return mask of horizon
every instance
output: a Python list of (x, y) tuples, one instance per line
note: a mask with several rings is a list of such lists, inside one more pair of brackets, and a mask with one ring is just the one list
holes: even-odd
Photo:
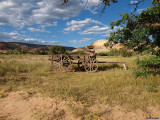
[[(99, 12), (100, 14), (100, 8), (92, 7), (98, 4), (102, 0), (89, 0), (85, 6), (86, 0), (81, 1), (79, 0), (71, 0), (66, 4), (62, 6), (61, 2), (50, 0), (32, 1), (34, 0), (24, 1), (4, 0), (0, 2), (0, 42), (17, 42), (42, 45), (58, 45), (70, 47), (75, 47), (75, 48), (87, 46), (96, 41), (101, 39), (105, 39), (109, 36), (110, 32), (116, 31), (116, 30), (121, 28), (119, 27), (112, 30), (109, 25), (110, 22), (117, 20), (121, 18), (119, 14), (126, 13), (132, 13), (135, 7), (135, 6), (128, 4), (133, 4), (139, 1), (135, 0), (129, 0), (118, 1), (118, 3), (114, 4), (106, 8), (105, 13), (104, 12), (100, 18)], [(139, 5), (137, 11), (136, 9), (136, 14), (140, 14), (141, 11), (146, 9), (151, 6), (150, 1), (144, 1)]]

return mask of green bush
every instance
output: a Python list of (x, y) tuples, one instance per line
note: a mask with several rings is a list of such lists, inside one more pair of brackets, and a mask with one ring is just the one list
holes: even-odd
[(88, 54), (82, 51), (78, 52), (67, 53), (70, 55), (88, 55)]
[(38, 55), (48, 55), (48, 51), (42, 50), (42, 51), (38, 49), (35, 49), (33, 53), (33, 54)]
[(108, 56), (108, 53), (106, 52), (102, 52), (97, 55), (101, 56)]
[(137, 77), (140, 76), (148, 77), (147, 76), (147, 75), (152, 74), (157, 75), (155, 74), (160, 74), (160, 57), (156, 56), (152, 56), (148, 57), (144, 57), (141, 59), (138, 58), (136, 61), (137, 67), (136, 73)]
[(133, 53), (132, 51), (129, 51), (125, 49), (120, 49), (120, 55), (124, 57), (130, 57), (134, 54)]
[(52, 54), (65, 54), (66, 52), (66, 51), (65, 47), (61, 46), (51, 46), (49, 49), (49, 53)]
[(9, 49), (11, 50), (8, 50), (6, 54), (13, 54), (13, 50)]
[(102, 52), (97, 55), (102, 56), (117, 56), (130, 57), (134, 54), (133, 53), (132, 51), (129, 51), (125, 49), (119, 49), (121, 50), (115, 49), (111, 49), (110, 51), (106, 52)]
[(153, 54), (157, 56), (160, 56), (160, 50), (154, 50)]
[(27, 54), (29, 52), (26, 50), (22, 50), (15, 48), (17, 49), (12, 50), (8, 50), (6, 54), (16, 54), (14, 55), (23, 54)]
[(108, 55), (109, 56), (119, 56), (120, 55), (120, 51), (117, 49), (111, 49), (108, 53), (107, 51)]
[(16, 54), (21, 54), (21, 50), (20, 50), (16, 48), (17, 49), (13, 50), (13, 54), (18, 55)]

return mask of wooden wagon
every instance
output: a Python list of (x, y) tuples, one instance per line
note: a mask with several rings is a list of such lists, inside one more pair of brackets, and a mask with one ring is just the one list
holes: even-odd
[[(73, 64), (77, 64), (79, 68), (82, 68), (83, 67), (86, 72), (94, 72), (98, 70), (98, 63), (123, 63), (124, 69), (126, 69), (126, 63), (124, 62), (108, 62), (102, 61), (98, 62), (96, 59), (96, 55), (94, 49), (94, 47), (92, 46), (87, 46), (86, 48), (85, 46), (85, 51), (90, 53), (90, 55), (70, 55), (62, 54), (50, 55), (49, 58), (50, 62), (51, 60), (52, 68), (53, 70), (62, 71), (71, 71), (73, 68)], [(78, 62), (74, 62), (75, 59)]]
[[(73, 64), (78, 64), (78, 66), (79, 68), (84, 67), (85, 71), (97, 71), (98, 67), (98, 61), (96, 59), (96, 55), (93, 49), (93, 46), (86, 46), (88, 47), (84, 50), (90, 53), (90, 55), (69, 55), (61, 54), (51, 55), (50, 54), (49, 59), (51, 62), (52, 66), (54, 70), (65, 71), (72, 70), (73, 66)], [(77, 63), (74, 62), (74, 60), (77, 60)]]

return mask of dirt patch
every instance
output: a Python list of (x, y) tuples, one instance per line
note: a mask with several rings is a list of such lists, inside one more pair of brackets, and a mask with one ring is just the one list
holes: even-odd
[(58, 101), (58, 100), (45, 97), (35, 94), (37, 95), (32, 96), (28, 95), (30, 93), (19, 92), (15, 92), (13, 93), (9, 93), (7, 97), (2, 99), (0, 99), (0, 117), (1, 119), (24, 120), (34, 120), (39, 119), (48, 120), (59, 119), (74, 120), (74, 118), (69, 112), (65, 112), (67, 111), (66, 103), (67, 105), (68, 103), (64, 101)]
[[(79, 103), (71, 102), (54, 98), (51, 98), (45, 97), (39, 94), (35, 94), (34, 92), (26, 92), (20, 91), (22, 92), (15, 92), (9, 93), (7, 97), (0, 99), (0, 119), (11, 120), (51, 120), (55, 119), (60, 120), (73, 120), (88, 119), (113, 120), (144, 120), (147, 118), (160, 118), (160, 110), (156, 108), (150, 107), (152, 108), (148, 108), (149, 113), (144, 112), (140, 110), (128, 111), (124, 108), (116, 105), (111, 106), (109, 105), (98, 104), (91, 107), (85, 108)], [(68, 106), (73, 104), (78, 107), (79, 106), (80, 106), (78, 110), (74, 108), (74, 113), (79, 112), (79, 115), (83, 115), (81, 116), (75, 116), (73, 112)], [(86, 114), (83, 110), (87, 110)]]

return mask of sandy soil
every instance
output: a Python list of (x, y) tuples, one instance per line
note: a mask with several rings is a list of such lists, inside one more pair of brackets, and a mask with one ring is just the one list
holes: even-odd
[[(72, 110), (67, 106), (75, 104), (77, 104), (75, 105), (82, 106), (77, 103), (72, 103), (68, 101), (61, 101), (55, 98), (48, 98), (43, 96), (39, 94), (27, 93), (26, 93), (22, 91), (18, 92), (14, 92), (8, 93), (8, 96), (4, 98), (0, 99), (0, 120), (50, 120), (80, 120), (84, 116), (78, 117), (74, 115)], [(90, 111), (94, 113), (99, 113), (99, 116), (94, 118), (101, 120), (144, 120), (147, 118), (160, 118), (160, 110), (156, 108), (148, 108), (149, 113), (144, 112), (140, 110), (128, 111), (125, 109), (119, 106), (115, 105), (111, 106), (105, 105), (99, 104), (101, 105), (95, 105), (87, 109)]]

